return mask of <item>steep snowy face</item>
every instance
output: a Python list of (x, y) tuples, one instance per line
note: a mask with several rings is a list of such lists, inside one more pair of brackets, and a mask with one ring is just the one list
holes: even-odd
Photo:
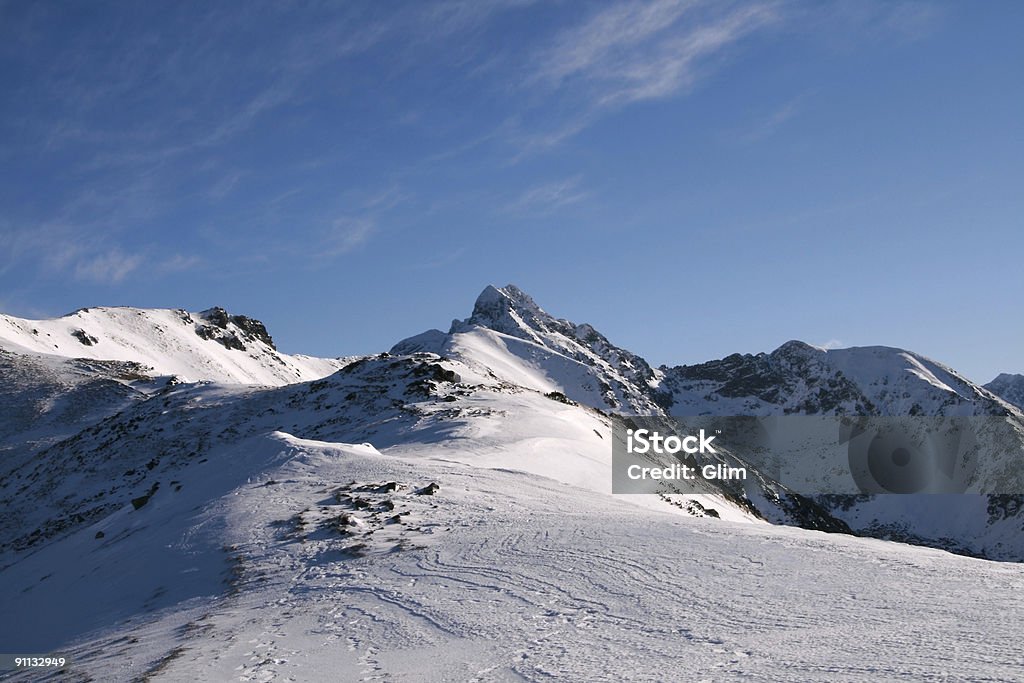
[(1009, 403), (1014, 405), (1024, 411), (1024, 375), (1003, 373), (984, 386), (984, 388)]
[(243, 316), (230, 314), (219, 306), (196, 314), (179, 310), (103, 307), (81, 309), (69, 315), (49, 320), (26, 320), (0, 314), (0, 348), (16, 353), (46, 354), (60, 357), (133, 362), (146, 366), (145, 372), (154, 375), (175, 375), (184, 381), (213, 381), (227, 383), (278, 385), (315, 379), (329, 374), (345, 364), (343, 359), (323, 359), (279, 353), (262, 322)]
[(532, 298), (514, 285), (498, 288), (488, 285), (477, 298), (471, 316), (464, 321), (453, 323), (452, 332), (456, 331), (461, 327), (476, 325), (521, 338), (543, 345), (545, 333), (549, 335), (555, 330), (563, 333), (566, 329), (554, 318), (541, 309)]
[(669, 411), (676, 414), (756, 415), (795, 414), (927, 415), (938, 416), (971, 415), (1006, 415), (1012, 408), (985, 389), (974, 384), (946, 366), (909, 351), (880, 346), (825, 350), (797, 341), (790, 341), (769, 354), (746, 355), (734, 354), (723, 359), (697, 365), (663, 368), (664, 378), (661, 387), (670, 398)]
[(487, 369), (497, 378), (546, 393), (557, 392), (586, 405), (618, 412), (642, 414), (657, 414), (661, 412), (655, 387), (659, 375), (642, 358), (613, 344), (590, 325), (575, 323), (549, 315), (528, 295), (512, 284), (501, 288), (487, 286), (477, 299), (469, 319), (454, 321), (448, 333), (432, 330), (400, 342), (392, 349), (392, 353), (409, 353), (427, 351), (461, 359), (468, 364)]
[(546, 347), (584, 364), (602, 369), (608, 374), (616, 375), (640, 388), (651, 384), (655, 379), (655, 372), (644, 359), (613, 344), (589, 324), (577, 324), (552, 316), (539, 307), (532, 298), (513, 284), (500, 289), (489, 285), (477, 299), (471, 316), (463, 322), (454, 322), (450, 334), (458, 333), (474, 326), (483, 327)]

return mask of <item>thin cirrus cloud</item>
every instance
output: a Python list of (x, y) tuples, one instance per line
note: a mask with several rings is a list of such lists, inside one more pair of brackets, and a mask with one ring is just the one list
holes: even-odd
[(624, 57), (632, 64), (641, 56), (636, 49), (650, 38), (674, 25), (695, 3), (691, 1), (657, 0), (643, 4), (632, 3), (609, 6), (579, 26), (564, 31), (556, 38), (555, 45), (542, 53), (536, 78), (556, 85), (573, 76), (595, 76), (598, 72), (611, 66), (614, 59)]
[(116, 246), (102, 251), (76, 255), (70, 268), (76, 280), (107, 285), (118, 284), (131, 275), (143, 271), (165, 275), (193, 270), (202, 264), (202, 259), (197, 256), (178, 253), (167, 256), (156, 256), (139, 252), (130, 252)]
[(320, 257), (330, 259), (349, 253), (367, 242), (376, 230), (376, 223), (374, 219), (367, 217), (351, 217), (345, 216), (335, 220), (331, 228), (321, 243)]
[[(484, 178), (528, 156), (551, 152), (607, 116), (637, 104), (686, 95), (754, 37), (776, 26), (832, 27), (852, 26), (851, 34), (920, 29), (929, 15), (902, 3), (861, 2), (809, 8), (771, 0), (623, 0), (611, 3), (530, 7), (534, 0), (450, 0), (441, 2), (396, 4), (381, 11), (372, 3), (325, 6), (296, 14), (269, 3), (244, 14), (218, 7), (169, 11), (156, 32), (150, 15), (113, 9), (90, 27), (35, 51), (23, 65), (24, 79), (11, 85), (11, 111), (0, 122), (17, 133), (3, 154), (45, 165), (38, 175), (53, 183), (53, 192), (14, 218), (27, 235), (0, 228), (6, 242), (19, 241), (17, 259), (32, 257), (43, 272), (96, 282), (118, 282), (146, 273), (169, 272), (152, 256), (165, 247), (167, 226), (215, 223), (240, 234), (226, 258), (250, 258), (247, 236), (255, 223), (272, 244), (284, 227), (323, 247), (318, 260), (348, 255), (403, 221), (395, 196), (337, 203), (336, 188), (315, 175), (311, 160), (353, 182), (385, 188), (395, 177), (421, 196), (437, 190), (430, 185), (446, 170), (465, 165)], [(497, 211), (544, 212), (585, 201), (589, 197), (569, 166), (565, 178), (535, 185), (489, 207)], [(10, 24), (3, 35), (46, 33), (61, 14), (43, 5), (21, 24)], [(800, 111), (797, 100), (763, 116), (750, 138), (768, 136)], [(455, 84), (452, 105), (401, 85), (409, 78)], [(387, 129), (380, 110), (407, 122), (398, 138), (413, 143), (396, 151), (372, 137)], [(376, 176), (352, 174), (348, 157), (358, 159), (363, 146), (384, 151)], [(307, 122), (323, 127), (323, 145), (289, 144)], [(304, 203), (280, 210), (275, 199), (301, 190)], [(11, 269), (10, 246), (0, 244), (0, 274)], [(340, 110), (337, 126), (316, 119), (317, 111)], [(553, 19), (550, 23), (521, 21), (527, 11)], [(72, 245), (53, 258), (45, 249), (58, 242)], [(517, 40), (491, 41), (499, 33), (518, 30)], [(124, 24), (113, 42), (103, 27)], [(469, 120), (447, 115), (481, 111)], [(36, 249), (31, 232), (45, 235)], [(42, 184), (25, 182), (26, 192)], [(371, 85), (361, 75), (374, 73)]]
[(579, 202), (587, 197), (588, 193), (580, 187), (582, 177), (578, 175), (572, 177), (556, 180), (531, 187), (526, 190), (514, 201), (506, 205), (506, 211), (518, 213), (544, 213)]
[(104, 283), (118, 283), (142, 265), (143, 261), (142, 255), (127, 253), (118, 248), (114, 248), (106, 252), (78, 259), (74, 267), (74, 275), (76, 279)]
[[(578, 24), (560, 31), (552, 41), (534, 52), (521, 87), (541, 94), (541, 102), (558, 102), (563, 115), (550, 117), (545, 126), (515, 126), (509, 138), (519, 150), (512, 162), (556, 148), (608, 114), (635, 104), (687, 94), (701, 81), (714, 75), (710, 64), (742, 48), (743, 40), (770, 29), (797, 31), (828, 27), (820, 33), (846, 35), (851, 44), (894, 33), (911, 39), (928, 30), (938, 12), (935, 8), (899, 1), (826, 4), (801, 7), (773, 1), (742, 4), (701, 0), (650, 0), (646, 2), (627, 1), (606, 6)], [(737, 137), (742, 143), (768, 137), (800, 112), (805, 100), (804, 94), (789, 100)]]
[(176, 273), (191, 270), (201, 265), (203, 261), (200, 257), (193, 255), (175, 254), (155, 263), (155, 268), (159, 273), (164, 274)]
[(744, 130), (736, 132), (733, 136), (734, 141), (740, 143), (753, 143), (772, 136), (781, 128), (800, 114), (805, 96), (798, 96), (787, 101), (752, 123)]
[(350, 192), (345, 194), (346, 203), (357, 207), (353, 214), (344, 214), (334, 219), (320, 243), (320, 259), (332, 259), (347, 254), (366, 244), (378, 232), (378, 224), (382, 217), (392, 210), (412, 201), (412, 195), (404, 192), (396, 185), (390, 185), (371, 193), (363, 192)]
[(34, 264), (47, 274), (65, 277), (78, 282), (101, 285), (115, 285), (143, 271), (163, 275), (191, 270), (201, 265), (202, 261), (198, 256), (179, 253), (161, 254), (152, 249), (130, 250), (105, 236), (80, 230), (79, 226), (54, 223), (16, 229), (9, 226), (0, 226), (5, 238), (0, 245), (0, 276), (27, 264)]
[(549, 149), (582, 131), (606, 112), (647, 100), (661, 99), (685, 93), (706, 73), (702, 68), (705, 61), (733, 47), (750, 34), (775, 24), (781, 18), (775, 4), (734, 5), (693, 0), (654, 0), (646, 3), (626, 2), (604, 8), (579, 25), (563, 30), (533, 58), (531, 72), (523, 81), (524, 87), (544, 90), (569, 100), (565, 108), (573, 113), (555, 126), (523, 136), (523, 147), (528, 151)]
[[(315, 241), (317, 245), (316, 254), (312, 261), (314, 265), (325, 265), (366, 245), (378, 232), (381, 221), (387, 217), (391, 211), (412, 201), (413, 197), (396, 185), (389, 185), (372, 191), (348, 191), (342, 197), (342, 203), (348, 208), (327, 222), (327, 227), (319, 232)], [(315, 222), (323, 222), (319, 219), (311, 219)]]
[[(41, 147), (49, 156), (68, 155), (74, 182), (64, 198), (49, 202), (21, 220), (26, 229), (18, 236), (17, 259), (31, 258), (42, 272), (94, 282), (119, 282), (156, 263), (122, 249), (94, 253), (90, 237), (102, 233), (104, 245), (118, 244), (116, 233), (134, 227), (158, 226), (169, 209), (184, 204), (179, 184), (195, 175), (195, 169), (227, 164), (223, 157), (259, 124), (277, 125), (279, 112), (309, 99), (309, 82), (320, 83), (325, 66), (348, 74), (341, 60), (365, 54), (386, 43), (407, 47), (387, 52), (380, 67), (401, 69), (425, 43), (442, 41), (457, 33), (472, 33), (498, 13), (530, 3), (523, 0), (453, 0), (425, 5), (415, 3), (380, 13), (358, 5), (298, 14), (286, 13), (268, 4), (263, 11), (227, 16), (224, 10), (213, 7), (188, 19), (186, 11), (170, 13), (168, 30), (155, 34), (147, 25), (113, 11), (114, 18), (137, 31), (124, 30), (113, 43), (100, 31), (80, 31), (42, 58), (30, 82), (20, 85), (19, 97), (45, 116), (23, 116), (16, 122), (24, 129), (22, 154), (28, 156)], [(386, 210), (390, 197), (380, 197), (350, 215), (331, 221), (312, 220), (307, 226), (311, 239), (322, 238), (323, 255), (333, 257), (347, 254), (368, 241), (377, 229), (378, 217), (361, 214)], [(198, 193), (208, 201), (221, 202), (237, 191), (241, 180), (266, 171), (266, 167), (231, 169)], [(25, 33), (56, 20), (52, 12), (39, 10), (23, 20)], [(59, 255), (47, 255), (44, 246), (55, 241), (32, 236), (59, 232)], [(277, 17), (289, 30), (265, 34), (270, 17)], [(124, 101), (146, 115), (120, 119)], [(0, 270), (9, 270), (10, 258), (4, 258), (11, 247), (0, 249)], [(254, 38), (261, 37), (259, 52), (248, 49)], [(179, 264), (155, 270), (161, 273), (181, 269)], [(143, 206), (151, 215), (137, 216)], [(99, 212), (106, 226), (97, 226)], [(102, 200), (102, 211), (91, 205)]]

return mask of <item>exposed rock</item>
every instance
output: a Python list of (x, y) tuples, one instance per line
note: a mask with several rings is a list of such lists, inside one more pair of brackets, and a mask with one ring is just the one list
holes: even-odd
[(433, 495), (439, 490), (440, 486), (436, 483), (432, 483), (416, 491), (416, 495)]
[(159, 487), (159, 482), (154, 482), (149, 491), (145, 494), (131, 500), (131, 503), (136, 511), (137, 510), (146, 505), (158, 489)]
[(87, 333), (81, 329), (74, 329), (71, 333), (79, 342), (86, 346), (92, 346), (98, 343), (99, 340), (95, 337)]

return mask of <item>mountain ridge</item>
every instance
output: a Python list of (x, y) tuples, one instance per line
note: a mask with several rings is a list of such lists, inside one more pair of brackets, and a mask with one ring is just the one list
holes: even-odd
[(1024, 375), (1007, 373), (1001, 373), (984, 387), (1007, 402), (1013, 404), (1024, 412)]
[[(617, 415), (871, 415), (993, 416), (1022, 424), (1020, 411), (941, 364), (909, 351), (885, 347), (824, 350), (793, 339), (769, 353), (730, 356), (698, 365), (653, 368), (640, 357), (613, 344), (591, 326), (551, 316), (517, 286), (484, 288), (468, 318), (453, 321), (448, 333), (434, 329), (399, 342), (388, 353), (336, 360), (302, 382), (286, 381), (299, 372), (278, 355), (263, 323), (216, 308), (195, 315), (180, 310), (88, 309), (58, 320), (45, 335), (63, 334), (62, 343), (97, 354), (109, 347), (129, 352), (135, 347), (107, 343), (123, 333), (91, 325), (98, 319), (127, 319), (144, 328), (155, 318), (162, 337), (187, 339), (187, 347), (219, 358), (251, 358), (263, 370), (265, 360), (292, 374), (230, 389), (239, 367), (229, 368), (211, 388), (101, 364), (82, 375), (74, 357), (3, 351), (16, 366), (21, 358), (49, 359), (61, 376), (85, 378), (0, 386), (12, 398), (32, 390), (48, 396), (0, 446), (8, 450), (10, 468), (0, 468), (0, 486), (27, 494), (26, 476), (45, 492), (55, 490), (67, 473), (47, 466), (53, 460), (98, 461), (114, 448), (131, 473), (109, 501), (96, 506), (70, 488), (55, 508), (43, 498), (37, 504), (50, 516), (34, 524), (41, 538), (58, 535), (133, 498), (145, 497), (159, 474), (183, 467), (239, 437), (277, 430), (305, 438), (351, 442), (367, 441), (385, 449), (443, 453), (451, 439), (479, 445), (470, 458), (457, 449), (453, 459), (499, 466), (510, 451), (513, 466), (605, 493), (609, 492), (611, 421)], [(961, 514), (955, 500), (922, 531), (912, 508), (879, 504), (877, 498), (810, 501), (789, 491), (769, 477), (759, 475), (742, 489), (710, 484), (705, 493), (673, 500), (696, 514), (707, 508), (739, 518), (752, 514), (772, 522), (909, 539), (973, 554), (1024, 558), (1024, 543), (1005, 539), (1017, 516), (1002, 504), (982, 517), (970, 502), (972, 523), (954, 541), (935, 534)], [(109, 394), (109, 412), (85, 415), (74, 425), (63, 424), (48, 403), (77, 401), (64, 385), (90, 387), (96, 382), (126, 387)], [(547, 456), (549, 449), (572, 453), (563, 465)], [(86, 345), (69, 325), (81, 323), (81, 332), (96, 340)], [(13, 514), (4, 534), (9, 542), (19, 523)], [(113, 470), (95, 480), (102, 483), (118, 474)], [(135, 463), (136, 449), (149, 455)], [(21, 536), (20, 548), (36, 542)], [(50, 432), (28, 437), (45, 426)]]
[(131, 307), (92, 307), (79, 309), (60, 318), (33, 320), (0, 314), (0, 348), (13, 352), (99, 360), (137, 362), (153, 376), (175, 376), (181, 381), (213, 381), (276, 385), (319, 378), (342, 367), (347, 359), (327, 359), (279, 353), (263, 322), (246, 316), (231, 314), (221, 307), (213, 307), (200, 312), (189, 312), (182, 309), (143, 309)]
[[(406, 658), (465, 644), (473, 658), (435, 658), (439, 679), (489, 680), (497, 669), (546, 677), (564, 669), (564, 648), (546, 649), (547, 634), (570, 630), (589, 645), (572, 669), (580, 680), (637, 674), (615, 659), (594, 670), (593, 657), (628, 634), (654, 680), (677, 677), (696, 652), (706, 656), (695, 678), (753, 625), (813, 639), (818, 623), (834, 623), (836, 608), (869, 624), (898, 605), (916, 629), (951, 623), (944, 635), (954, 647), (965, 635), (950, 610), (975, 609), (979, 620), (1002, 619), (982, 649), (990, 670), (1013, 657), (1017, 568), (948, 555), (934, 548), (990, 559), (1024, 562), (1024, 495), (800, 496), (756, 467), (736, 486), (709, 481), (684, 492), (667, 485), (654, 495), (611, 496), (615, 421), (643, 413), (661, 425), (675, 409), (718, 414), (888, 414), (918, 406), (925, 414), (986, 415), (1024, 433), (1020, 412), (941, 365), (910, 352), (874, 346), (838, 354), (792, 340), (769, 354), (734, 355), (700, 365), (653, 368), (588, 326), (551, 316), (519, 289), (487, 288), (469, 317), (399, 342), (389, 352), (338, 360), (323, 376), (290, 382), (294, 370), (260, 322), (224, 311), (82, 312), (28, 338), (59, 335), (59, 354), (27, 350), (0, 337), (0, 468), (0, 577), (7, 596), (0, 637), (15, 650), (70, 653), (75, 675), (103, 680), (324, 679), (367, 671), (424, 672), (424, 663)], [(803, 680), (836, 668), (834, 659), (805, 659), (798, 673), (757, 635), (730, 662), (759, 655), (766, 680)], [(885, 629), (843, 669), (874, 681), (880, 670), (863, 662), (894, 642)], [(114, 349), (129, 357), (148, 338), (158, 343), (137, 361), (75, 356)], [(689, 650), (668, 664), (648, 654), (683, 636)], [(249, 358), (265, 381), (238, 383), (246, 364), (224, 364)], [(926, 670), (927, 657), (909, 667), (885, 669), (912, 678)], [(669, 590), (670, 603), (651, 586), (678, 586), (683, 571), (686, 590)], [(211, 378), (190, 382), (181, 369), (197, 368)], [(961, 665), (975, 675), (982, 668), (977, 657)], [(161, 349), (173, 352), (167, 360), (146, 364)], [(735, 462), (727, 442), (718, 457)], [(755, 601), (736, 601), (755, 587)]]

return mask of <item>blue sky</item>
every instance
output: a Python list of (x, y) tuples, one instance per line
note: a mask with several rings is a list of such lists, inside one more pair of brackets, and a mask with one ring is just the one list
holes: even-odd
[(819, 345), (894, 345), (917, 350), (984, 382), (1000, 371), (1024, 372), (1024, 60), (1022, 3), (801, 2), (531, 2), (527, 0), (469, 0), (464, 2), (230, 3), (0, 2), (0, 311), (27, 317), (53, 316), (94, 304), (202, 309), (216, 304), (265, 320), (283, 351), (337, 355), (385, 350), (400, 338), (465, 317), (484, 285), (516, 283), (555, 315), (593, 324), (615, 342), (660, 363), (698, 362), (736, 352), (767, 351), (794, 337)]

